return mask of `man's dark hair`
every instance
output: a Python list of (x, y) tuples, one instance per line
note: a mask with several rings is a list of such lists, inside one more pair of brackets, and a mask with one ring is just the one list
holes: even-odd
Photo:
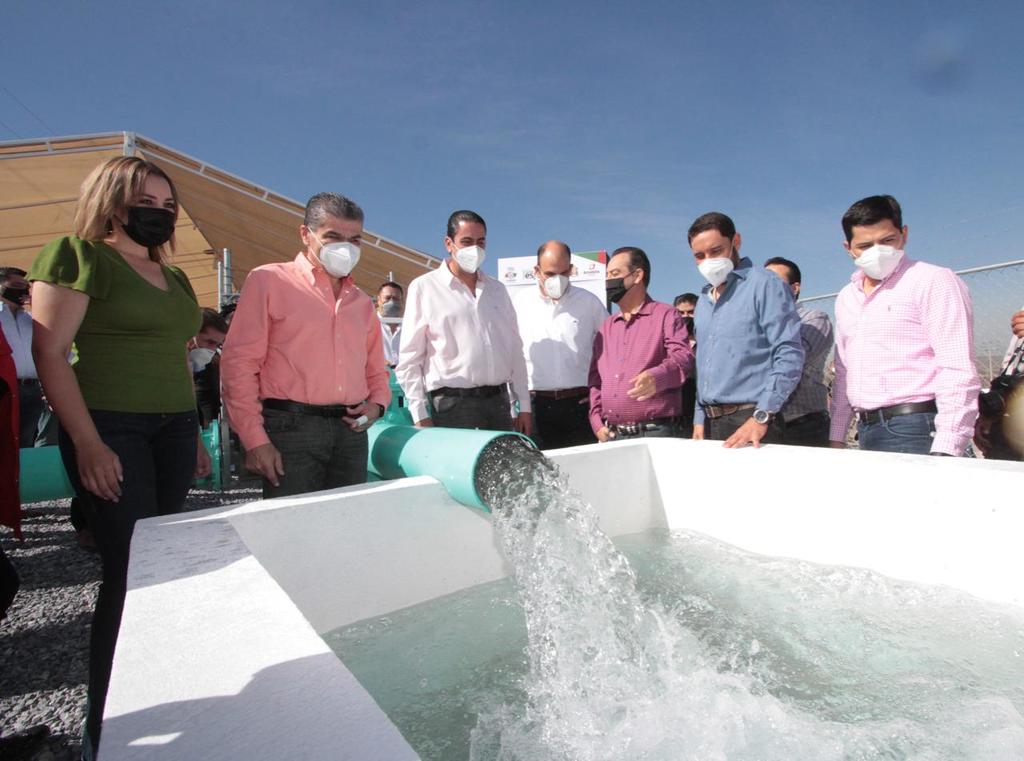
[(680, 303), (685, 303), (693, 305), (696, 305), (698, 301), (698, 295), (688, 292), (676, 296), (673, 301), (673, 307), (678, 307)]
[(772, 257), (766, 261), (764, 266), (767, 267), (770, 265), (778, 265), (786, 267), (788, 272), (787, 277), (788, 285), (801, 284), (801, 273), (800, 269), (796, 263), (783, 257)]
[(485, 220), (478, 214), (470, 210), (460, 210), (452, 213), (448, 219), (447, 228), (447, 237), (454, 240), (460, 224), (465, 222), (472, 223), (477, 223), (483, 226), (486, 232), (487, 227)]
[(211, 329), (227, 334), (229, 328), (228, 324), (221, 312), (209, 307), (205, 307), (201, 309), (202, 317), (202, 321), (199, 333)]
[(642, 269), (645, 274), (644, 284), (647, 289), (650, 289), (651, 279), (651, 267), (649, 259), (646, 253), (641, 248), (630, 246), (617, 248), (612, 254), (612, 257), (624, 253), (628, 254), (631, 270)]
[(11, 275), (25, 277), (28, 273), (26, 271), (20, 268), (12, 266), (0, 266), (0, 280), (6, 281)]
[(550, 244), (557, 245), (563, 247), (566, 255), (571, 257), (571, 250), (568, 244), (562, 241), (554, 240), (552, 241), (548, 241), (540, 245), (537, 250), (537, 254), (538, 264), (546, 247)]
[(381, 284), (377, 290), (378, 295), (386, 288), (390, 287), (396, 289), (404, 295), (404, 290), (402, 286), (395, 282), (391, 281), (388, 281)]
[(304, 224), (309, 230), (317, 231), (324, 223), (327, 216), (333, 216), (343, 220), (364, 221), (364, 212), (354, 201), (337, 193), (324, 192), (316, 194), (309, 199), (305, 209)]
[(854, 203), (845, 213), (842, 218), (842, 225), (845, 237), (848, 244), (852, 239), (854, 226), (869, 226), (877, 224), (889, 219), (898, 230), (902, 230), (903, 225), (901, 207), (894, 197), (887, 195), (877, 195), (864, 198)]
[(688, 243), (692, 242), (693, 238), (702, 233), (711, 230), (715, 230), (727, 238), (732, 239), (736, 233), (736, 228), (731, 218), (724, 214), (719, 212), (710, 212), (700, 216), (693, 222), (688, 231)]

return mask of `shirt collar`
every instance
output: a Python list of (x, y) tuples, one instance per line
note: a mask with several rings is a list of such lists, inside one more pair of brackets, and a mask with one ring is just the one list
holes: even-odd
[[(727, 279), (734, 277), (745, 280), (748, 276), (752, 268), (752, 261), (747, 257), (740, 257), (738, 265), (730, 273)], [(712, 288), (711, 284), (707, 284), (702, 287), (701, 293), (706, 294), (710, 292)]]
[[(305, 252), (300, 251), (297, 255), (294, 261), (302, 274), (303, 278), (311, 285), (316, 285), (316, 281), (318, 276), (329, 281), (329, 276), (321, 267), (314, 267), (305, 254)], [(353, 283), (351, 275), (340, 278), (343, 287)]]
[[(900, 275), (914, 262), (905, 254), (896, 269), (887, 277), (879, 283), (879, 287), (891, 281), (894, 282), (898, 275)], [(855, 269), (850, 278), (851, 282), (857, 285), (859, 289), (863, 290), (863, 283), (865, 276), (863, 270), (854, 265)]]
[[(439, 269), (443, 271), (446, 275), (446, 282), (451, 286), (461, 282), (451, 270), (448, 264), (449, 259), (445, 259)], [(491, 279), (481, 270), (477, 270), (477, 287), (478, 289), (482, 288), (484, 283)]]
[[(654, 300), (647, 294), (639, 309), (633, 314), (633, 318), (639, 315), (650, 315), (653, 311)], [(614, 319), (624, 319), (623, 313), (620, 311), (614, 315)]]

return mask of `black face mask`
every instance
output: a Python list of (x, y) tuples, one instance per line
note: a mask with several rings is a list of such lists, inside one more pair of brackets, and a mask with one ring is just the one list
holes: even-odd
[(623, 298), (630, 288), (627, 288), (624, 284), (625, 278), (606, 279), (606, 292), (608, 300), (613, 303), (617, 303)]
[(0, 296), (7, 300), (20, 305), (24, 304), (28, 298), (29, 292), (29, 288), (25, 286), (18, 286), (6, 285), (0, 288)]
[(150, 248), (162, 245), (170, 239), (174, 231), (175, 223), (175, 216), (173, 212), (167, 209), (142, 206), (131, 206), (127, 208), (128, 220), (122, 225), (125, 232), (135, 243), (145, 247)]

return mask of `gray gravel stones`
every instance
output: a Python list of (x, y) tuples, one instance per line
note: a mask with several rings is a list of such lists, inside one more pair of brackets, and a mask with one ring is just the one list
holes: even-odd
[[(0, 625), (0, 737), (43, 723), (49, 726), (52, 734), (26, 757), (32, 761), (62, 761), (79, 758), (81, 725), (84, 720), (88, 656), (89, 628), (100, 576), (99, 556), (79, 548), (68, 515), (70, 500), (26, 504), (23, 524), (24, 542), (15, 541), (5, 528), (1, 536), (2, 546), (21, 576), (21, 588), (5, 620)], [(260, 499), (259, 489), (251, 482), (223, 492), (192, 490), (185, 509), (194, 510)]]

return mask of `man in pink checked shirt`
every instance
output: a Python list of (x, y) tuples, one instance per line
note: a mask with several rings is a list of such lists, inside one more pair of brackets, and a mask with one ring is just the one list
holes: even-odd
[(357, 288), (349, 275), (359, 261), (364, 215), (362, 209), (348, 198), (332, 193), (321, 193), (310, 198), (299, 233), (305, 249), (292, 260), (253, 268), (247, 277), (223, 351), (221, 363), (222, 398), (231, 422), (246, 449), (246, 468), (263, 475), (263, 497), (283, 496), (361, 483), (366, 481), (368, 445), (366, 430), (383, 413), (391, 398), (380, 327), (372, 299)]
[(848, 251), (858, 269), (836, 299), (836, 348), (830, 438), (831, 446), (843, 448), (851, 419), (856, 413), (860, 448), (866, 450), (954, 456), (962, 456), (973, 433), (980, 385), (974, 362), (972, 308), (967, 287), (951, 270), (909, 259), (904, 254), (908, 233), (898, 201), (889, 195), (867, 197), (853, 204), (841, 219)]

